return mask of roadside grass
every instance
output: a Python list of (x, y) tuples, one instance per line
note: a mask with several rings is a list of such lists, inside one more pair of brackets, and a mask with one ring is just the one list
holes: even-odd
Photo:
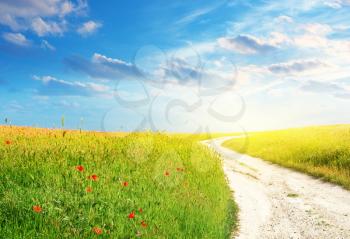
[[(298, 170), (330, 182), (338, 184), (350, 190), (350, 125), (336, 125), (332, 126), (326, 126), (310, 127), (263, 132), (250, 133), (247, 138), (237, 138), (224, 142), (224, 146), (237, 151), (241, 153), (245, 153), (280, 165)], [(242, 147), (242, 146), (248, 139), (248, 147)]]
[(232, 195), (226, 183), (219, 157), (204, 146), (200, 145), (197, 140), (154, 133), (105, 133), (53, 130), (1, 126), (0, 134), (0, 237), (8, 239), (13, 238), (169, 238), (229, 238), (236, 221), (237, 208), (232, 199)]

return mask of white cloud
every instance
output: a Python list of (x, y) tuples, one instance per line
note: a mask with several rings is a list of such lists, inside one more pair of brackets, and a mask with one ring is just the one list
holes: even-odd
[(297, 47), (298, 47), (300, 51), (304, 48), (308, 49), (306, 48), (317, 50), (318, 55), (323, 55), (324, 57), (337, 59), (341, 61), (350, 63), (348, 59), (350, 52), (350, 40), (346, 39), (330, 39), (323, 35), (323, 33), (318, 34), (320, 35), (314, 34), (305, 34), (296, 36), (292, 38), (292, 44)]
[(41, 77), (37, 76), (33, 76), (33, 80), (41, 81), (43, 84), (41, 88), (39, 88), (39, 94), (44, 95), (57, 95), (55, 96), (64, 95), (90, 96), (99, 95), (109, 94), (111, 90), (108, 86), (91, 82), (84, 83), (77, 81), (68, 81), (56, 79), (55, 77), (49, 76), (43, 76)]
[(94, 53), (94, 54), (92, 58), (92, 63), (99, 65), (103, 68), (109, 71), (109, 70), (116, 71), (115, 73), (122, 75), (129, 76), (141, 76), (141, 72), (140, 71), (134, 64), (126, 62), (123, 61), (118, 59), (114, 59), (98, 53)]
[(66, 1), (67, 2), (63, 2), (63, 4), (61, 6), (60, 15), (63, 16), (68, 14), (74, 11), (75, 6), (74, 5), (72, 2)]
[(25, 28), (24, 26), (17, 22), (15, 18), (8, 14), (3, 14), (3, 16), (0, 12), (0, 24), (5, 25), (11, 28), (12, 30), (17, 31), (22, 29)]
[(64, 28), (64, 23), (61, 23), (59, 24), (55, 22), (45, 22), (42, 18), (38, 17), (32, 20), (31, 26), (34, 32), (36, 32), (38, 36), (43, 36), (51, 34), (54, 35), (62, 35), (63, 31), (64, 33), (65, 26)]
[(303, 48), (320, 48), (327, 47), (329, 42), (328, 41), (326, 38), (315, 35), (305, 34), (303, 35), (302, 35), (294, 37), (293, 42), (295, 45), (295, 46)]
[(12, 0), (10, 1), (4, 1), (0, 2), (0, 12), (4, 15), (9, 15), (16, 19), (25, 19), (37, 17), (49, 17), (60, 16), (62, 17), (73, 12), (77, 13), (83, 11), (87, 8), (87, 1), (78, 1), (74, 2), (69, 0), (48, 0), (44, 1), (30, 0)]
[(36, 33), (40, 36), (43, 36), (49, 34), (61, 34), (68, 29), (64, 28), (67, 23), (65, 19), (66, 16), (72, 14), (79, 14), (85, 11), (87, 7), (87, 3), (86, 0), (79, 0), (75, 1), (65, 0), (47, 0), (43, 1), (31, 0), (12, 0), (10, 1), (0, 1), (0, 24), (7, 26), (14, 31), (25, 31), (30, 30)]
[[(296, 25), (296, 29), (302, 30), (302, 34), (294, 35), (287, 35), (283, 33), (275, 31), (276, 32), (271, 32), (269, 37), (265, 38), (259, 38), (255, 36), (249, 35), (239, 35), (234, 38), (218, 38), (218, 45), (226, 49), (238, 52), (244, 54), (249, 54), (264, 53), (270, 51), (274, 49), (280, 48), (285, 45), (291, 46), (293, 45), (302, 48), (321, 48), (328, 47), (333, 41), (327, 39), (327, 35), (333, 32), (333, 28), (327, 24), (313, 23), (306, 24)], [(285, 19), (283, 18), (287, 16), (281, 16), (276, 19), (280, 18)]]
[(218, 45), (223, 48), (229, 50), (237, 52), (243, 54), (253, 54), (266, 53), (270, 52), (279, 48), (281, 44), (289, 42), (289, 38), (285, 35), (281, 33), (277, 32), (272, 32), (269, 39), (265, 40), (251, 35), (239, 35), (233, 38), (227, 37), (223, 37), (218, 39)]
[(324, 82), (311, 80), (302, 84), (300, 88), (301, 90), (309, 92), (322, 94), (323, 93), (330, 94), (334, 96), (335, 97), (345, 99), (350, 99), (350, 90), (347, 88), (340, 85), (336, 83), (328, 82)]
[(31, 43), (23, 34), (19, 33), (4, 33), (3, 36), (4, 39), (9, 42), (20, 46), (29, 46)]
[(41, 45), (40, 47), (44, 49), (47, 49), (52, 51), (56, 50), (56, 48), (50, 44), (47, 40), (42, 40)]
[(324, 48), (328, 46), (329, 46), (329, 41), (326, 36), (333, 31), (332, 27), (328, 25), (324, 24), (316, 23), (310, 23), (306, 24), (301, 24), (298, 28), (304, 32), (300, 35), (298, 35), (291, 37), (294, 45), (301, 48)]
[(101, 26), (102, 28), (102, 24), (98, 22), (92, 21), (87, 21), (89, 22), (85, 22), (82, 26), (77, 29), (77, 32), (82, 35), (85, 36), (95, 33)]
[(307, 32), (308, 33), (321, 36), (326, 35), (332, 32), (333, 31), (332, 27), (326, 24), (314, 23), (309, 23), (301, 26), (301, 28)]
[(208, 14), (210, 12), (216, 8), (209, 7), (207, 8), (198, 9), (194, 11), (183, 17), (177, 21), (176, 20), (176, 24), (184, 24), (189, 23), (204, 15)]
[(137, 78), (144, 77), (140, 69), (135, 65), (118, 59), (114, 59), (95, 52), (91, 59), (86, 59), (79, 57), (70, 57), (65, 59), (65, 64), (73, 70), (82, 72), (94, 78), (101, 79), (114, 80), (118, 80), (124, 78), (133, 79)]
[(291, 41), (290, 37), (282, 33), (278, 32), (273, 32), (270, 34), (270, 38), (268, 40), (269, 44), (273, 45), (277, 47), (279, 47), (283, 45), (284, 44), (290, 44), (291, 42)]
[(350, 1), (348, 0), (324, 0), (324, 5), (328, 6), (332, 8), (337, 9), (341, 8), (345, 5), (349, 5), (350, 3)]
[(328, 0), (324, 1), (324, 3), (325, 5), (330, 7), (333, 8), (337, 9), (342, 7), (342, 0)]
[(319, 60), (300, 60), (296, 61), (289, 61), (291, 62), (273, 64), (268, 67), (269, 71), (273, 73), (280, 74), (288, 74), (286, 75), (293, 74), (302, 73), (307, 71), (316, 70), (322, 68), (328, 67), (329, 65)]
[(291, 16), (282, 15), (276, 18), (275, 19), (276, 22), (281, 23), (292, 23), (294, 22), (293, 18), (289, 17)]
[(50, 76), (45, 76), (41, 77), (34, 75), (33, 78), (35, 80), (41, 81), (46, 84), (47, 83), (51, 81), (55, 81), (56, 79), (54, 77)]

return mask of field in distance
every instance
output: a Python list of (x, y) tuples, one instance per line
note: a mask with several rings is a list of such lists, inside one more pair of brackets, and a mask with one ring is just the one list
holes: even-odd
[(198, 143), (198, 138), (172, 136), (161, 134), (146, 133), (128, 134), (69, 131), (0, 126), (0, 233), (3, 238), (136, 238), (229, 238), (236, 219), (236, 208), (225, 180), (219, 157), (211, 151)]
[(274, 131), (249, 133), (246, 137), (232, 139), (224, 143), (224, 146), (237, 151), (241, 153), (245, 153), (286, 167), (292, 168), (340, 185), (350, 190), (350, 125), (335, 125), (333, 126), (327, 126), (311, 127), (281, 130)]

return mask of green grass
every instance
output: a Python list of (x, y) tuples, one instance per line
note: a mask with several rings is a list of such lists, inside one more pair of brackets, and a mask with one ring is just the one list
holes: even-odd
[[(333, 126), (327, 126), (311, 127), (264, 132), (250, 133), (247, 138), (232, 139), (224, 143), (224, 146), (235, 150), (241, 153), (246, 153), (255, 157), (258, 157), (286, 167), (292, 168), (343, 186), (350, 190), (350, 125), (335, 125)], [(247, 141), (249, 146), (243, 147)]]
[[(218, 156), (193, 139), (159, 134), (143, 133), (126, 135), (91, 132), (65, 131), (40, 129), (0, 127), (0, 238), (140, 238), (228, 238), (235, 224), (237, 210), (226, 182)], [(42, 207), (42, 212), (35, 212), (32, 207), (36, 205)], [(96, 227), (102, 229), (102, 234), (98, 235), (92, 230)], [(87, 178), (94, 174), (98, 176), (97, 182)], [(81, 164), (85, 169), (81, 172), (75, 168)], [(135, 218), (128, 218), (131, 212), (135, 212)], [(85, 191), (89, 186), (93, 192)]]

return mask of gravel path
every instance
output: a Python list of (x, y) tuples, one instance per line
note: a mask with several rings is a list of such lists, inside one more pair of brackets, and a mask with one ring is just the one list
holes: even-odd
[(239, 216), (239, 222), (240, 226), (237, 234), (234, 238), (245, 238), (250, 239), (259, 238), (300, 238), (311, 239), (350, 238), (350, 192), (338, 186), (318, 180), (304, 174), (300, 173), (245, 155), (241, 155), (221, 146), (224, 141), (230, 139), (226, 137), (203, 142), (218, 152), (223, 159), (224, 170), (230, 186), (234, 192), (234, 197), (240, 209)]

